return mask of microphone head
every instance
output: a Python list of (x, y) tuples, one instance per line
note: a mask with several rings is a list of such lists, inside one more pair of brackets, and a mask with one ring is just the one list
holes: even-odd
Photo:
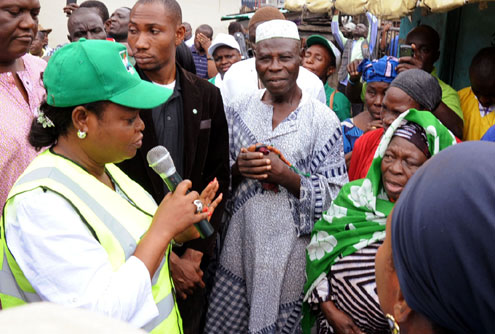
[(167, 149), (163, 146), (159, 145), (151, 149), (147, 154), (147, 160), (151, 168), (159, 175), (168, 177), (174, 174), (176, 171), (174, 163)]

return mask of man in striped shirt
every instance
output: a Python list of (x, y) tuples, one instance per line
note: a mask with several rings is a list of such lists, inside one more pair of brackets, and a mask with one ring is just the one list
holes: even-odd
[(213, 34), (213, 30), (210, 25), (203, 24), (198, 27), (195, 32), (194, 44), (191, 46), (191, 50), (195, 64), (196, 68), (197, 75), (201, 78), (208, 79), (208, 49), (211, 44)]

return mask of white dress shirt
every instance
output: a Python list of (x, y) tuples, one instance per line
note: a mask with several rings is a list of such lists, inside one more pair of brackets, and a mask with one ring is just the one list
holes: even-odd
[(36, 189), (16, 195), (6, 214), (6, 238), (9, 249), (26, 277), (42, 300), (68, 306), (87, 309), (142, 327), (159, 314), (152, 296), (150, 274), (143, 262), (133, 255), (116, 271), (112, 271), (112, 266), (103, 247), (95, 238), (70, 203), (61, 196), (49, 190)]
[(194, 43), (194, 36), (189, 39), (185, 41), (185, 44), (190, 48)]
[[(255, 66), (255, 58), (251, 58), (233, 64), (225, 74), (223, 80), (223, 87), (220, 88), (223, 99), (225, 105), (229, 105), (235, 98), (259, 89), (258, 82), (258, 75)], [(326, 97), (324, 87), (322, 81), (313, 73), (301, 66), (300, 65), (297, 81), (298, 86), (304, 91), (309, 98), (314, 98), (325, 104), (326, 104)]]

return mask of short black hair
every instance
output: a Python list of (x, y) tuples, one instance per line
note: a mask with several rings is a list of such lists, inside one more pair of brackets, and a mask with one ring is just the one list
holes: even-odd
[(233, 22), (231, 22), (228, 27), (228, 33), (231, 35), (235, 34), (237, 32), (243, 32), (243, 30), (242, 26), (239, 22), (235, 21)]
[(138, 0), (135, 5), (140, 4), (159, 3), (163, 5), (169, 12), (171, 17), (175, 17), (177, 20), (177, 24), (181, 24), (182, 22), (182, 12), (181, 8), (179, 4), (176, 0)]
[(431, 39), (433, 51), (439, 51), (440, 47), (440, 37), (438, 33), (435, 29), (428, 25), (420, 25), (410, 31), (410, 33), (417, 34), (422, 34), (427, 36)]
[(213, 31), (212, 27), (206, 24), (203, 24), (199, 26), (198, 27), (196, 30), (196, 34), (199, 31), (201, 31), (205, 33), (206, 37), (212, 39), (213, 35)]
[(97, 8), (100, 16), (102, 20), (104, 24), (109, 18), (109, 13), (108, 9), (104, 3), (100, 1), (94, 0), (89, 0), (81, 3), (79, 7), (93, 8)]
[(494, 80), (495, 76), (495, 47), (487, 47), (480, 50), (477, 53), (473, 58), (469, 69), (470, 75), (475, 74), (479, 79), (484, 80), (490, 81)]

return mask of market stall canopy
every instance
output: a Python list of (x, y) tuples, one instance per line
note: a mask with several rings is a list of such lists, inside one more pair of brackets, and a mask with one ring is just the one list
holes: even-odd
[(424, 8), (434, 13), (445, 12), (470, 3), (477, 3), (495, 1), (495, 0), (285, 0), (285, 8), (290, 11), (302, 11), (304, 7), (311, 12), (316, 13), (321, 13), (330, 12), (334, 7), (343, 13), (349, 15), (356, 15), (364, 13), (368, 11), (372, 13), (376, 16), (383, 19), (397, 19), (411, 14), (416, 7)]

